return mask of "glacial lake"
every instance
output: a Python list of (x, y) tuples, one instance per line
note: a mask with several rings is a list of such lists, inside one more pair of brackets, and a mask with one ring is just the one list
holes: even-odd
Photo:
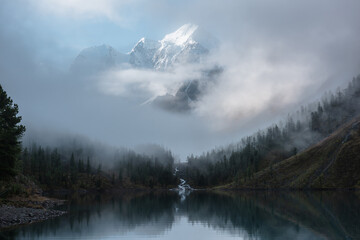
[(181, 240), (198, 239), (298, 239), (360, 239), (360, 193), (343, 191), (335, 192), (331, 191), (315, 192), (267, 192), (263, 191), (251, 192), (228, 192), (222, 193), (202, 191), (194, 191), (186, 196), (181, 196), (175, 191), (162, 192), (140, 193), (126, 193), (114, 195), (101, 195), (93, 196), (85, 195), (71, 196), (67, 205), (63, 205), (60, 209), (69, 211), (66, 215), (50, 220), (0, 232), (0, 239), (165, 239), (177, 239)]

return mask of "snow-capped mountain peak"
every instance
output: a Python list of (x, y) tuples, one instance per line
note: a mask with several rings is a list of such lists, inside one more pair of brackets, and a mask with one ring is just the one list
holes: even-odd
[(143, 37), (138, 41), (130, 52), (129, 54), (130, 54), (140, 48), (151, 50), (154, 49), (158, 49), (160, 45), (159, 41), (157, 41), (149, 39)]
[(182, 26), (174, 32), (166, 35), (160, 42), (161, 46), (156, 52), (153, 58), (154, 66), (155, 70), (165, 70), (172, 67), (177, 64), (183, 64), (196, 63), (201, 61), (204, 59), (211, 49), (217, 46), (217, 40), (205, 31), (201, 29), (198, 25), (189, 23)]
[(110, 46), (106, 45), (97, 46), (85, 49), (78, 55), (73, 64), (73, 69), (79, 68), (88, 69), (106, 69), (107, 67), (122, 66), (127, 67), (148, 68), (156, 70), (166, 70), (177, 64), (186, 64), (199, 62), (203, 60), (212, 48), (216, 47), (217, 43), (217, 40), (197, 25), (189, 23), (182, 26), (175, 31), (166, 35), (162, 40), (158, 41), (145, 38), (141, 38), (134, 46), (131, 51), (126, 54), (120, 53)]
[(171, 43), (177, 45), (182, 45), (186, 43), (187, 41), (192, 40), (191, 38), (194, 33), (198, 28), (198, 25), (197, 25), (189, 23), (182, 26), (174, 32), (166, 35), (165, 36), (161, 42)]

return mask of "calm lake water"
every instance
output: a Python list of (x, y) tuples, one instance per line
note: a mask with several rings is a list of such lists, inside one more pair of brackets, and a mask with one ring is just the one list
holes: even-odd
[(0, 232), (0, 239), (145, 239), (179, 239), (183, 240), (196, 239), (298, 239), (360, 239), (360, 194), (352, 192), (236, 192), (217, 193), (202, 191), (195, 191), (184, 198), (180, 197), (178, 193), (169, 191), (157, 193), (120, 194), (116, 196), (103, 195), (93, 196), (73, 196), (67, 205), (62, 207), (68, 211), (67, 215), (51, 220), (21, 227), (8, 231)]

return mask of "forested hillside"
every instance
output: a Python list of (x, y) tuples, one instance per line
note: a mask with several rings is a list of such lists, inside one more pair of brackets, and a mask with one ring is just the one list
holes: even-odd
[(279, 189), (277, 188), (305, 189), (317, 189), (360, 188), (360, 118), (358, 117), (353, 120), (345, 124), (332, 134), (319, 143), (311, 147), (305, 151), (264, 169), (256, 173), (249, 179), (239, 179), (230, 185), (235, 188)]
[[(238, 144), (222, 149), (212, 151), (197, 157), (192, 156), (188, 157), (188, 163), (184, 168), (185, 176), (192, 185), (200, 187), (212, 186), (235, 182), (243, 182), (252, 181), (255, 177), (257, 173), (264, 169), (273, 169), (275, 164), (298, 154), (327, 137), (341, 126), (351, 120), (359, 114), (360, 106), (360, 75), (349, 83), (348, 87), (343, 90), (339, 90), (335, 93), (328, 93), (323, 96), (322, 100), (307, 107), (303, 107), (295, 113), (289, 115), (285, 122), (273, 125), (264, 130), (259, 131), (254, 135), (243, 138)], [(299, 163), (303, 169), (309, 167), (308, 163), (305, 161)], [(337, 146), (326, 146), (335, 148)]]

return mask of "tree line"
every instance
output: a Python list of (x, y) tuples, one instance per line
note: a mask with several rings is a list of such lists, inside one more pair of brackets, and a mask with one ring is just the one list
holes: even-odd
[(165, 151), (161, 158), (154, 156), (150, 156), (138, 154), (133, 151), (128, 151), (120, 157), (118, 157), (115, 163), (114, 170), (117, 171), (119, 180), (122, 183), (126, 183), (128, 180), (132, 183), (150, 187), (158, 186), (163, 187), (177, 184), (178, 178), (173, 174), (174, 164), (174, 159), (170, 151)]
[(137, 153), (131, 150), (123, 150), (114, 156), (114, 166), (104, 168), (101, 164), (101, 159), (98, 161), (93, 160), (89, 157), (83, 158), (83, 154), (76, 154), (76, 152), (85, 152), (81, 149), (77, 149), (68, 156), (65, 154), (70, 150), (64, 150), (60, 151), (56, 148), (47, 147), (47, 148), (33, 144), (32, 146), (24, 148), (19, 159), (19, 169), (25, 176), (30, 176), (39, 183), (47, 188), (65, 188), (69, 189), (76, 188), (87, 188), (124, 187), (129, 187), (139, 185), (149, 187), (163, 187), (177, 184), (177, 179), (173, 174), (173, 169), (174, 159), (170, 151), (164, 151), (167, 154), (161, 158)]

